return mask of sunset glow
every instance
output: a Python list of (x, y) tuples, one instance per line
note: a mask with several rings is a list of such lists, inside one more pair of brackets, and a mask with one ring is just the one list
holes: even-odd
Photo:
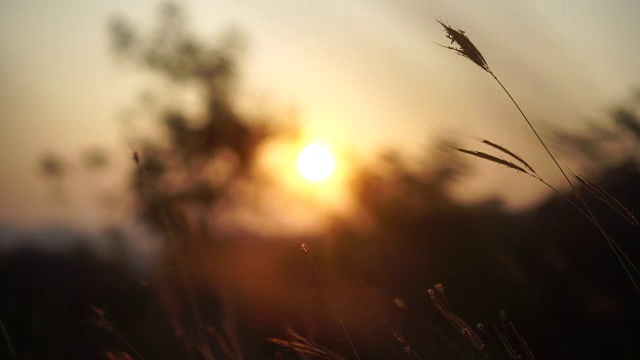
[(298, 157), (297, 164), (298, 171), (301, 176), (307, 180), (313, 182), (319, 182), (327, 179), (332, 174), (335, 163), (334, 158), (330, 151), (325, 146), (318, 144), (311, 144), (302, 149)]

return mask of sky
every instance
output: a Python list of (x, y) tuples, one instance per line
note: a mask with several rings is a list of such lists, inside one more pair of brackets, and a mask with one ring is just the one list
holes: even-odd
[[(294, 109), (305, 132), (368, 156), (389, 148), (397, 148), (409, 154), (423, 154), (435, 139), (449, 138), (474, 147), (473, 136), (487, 138), (517, 151), (554, 184), (562, 184), (560, 174), (552, 168), (512, 104), (491, 77), (469, 61), (437, 45), (448, 43), (435, 17), (464, 30), (486, 58), (490, 66), (546, 137), (551, 126), (578, 128), (588, 119), (604, 120), (611, 107), (628, 97), (640, 82), (637, 66), (640, 44), (635, 37), (640, 33), (640, 1), (519, 0), (455, 1), (401, 0), (302, 1), (298, 0), (180, 0), (193, 32), (210, 39), (233, 26), (247, 37), (247, 52), (241, 60), (241, 93), (281, 111)], [(101, 211), (93, 211), (92, 187), (126, 188), (126, 179), (95, 179), (75, 168), (78, 188), (74, 203), (65, 207), (51, 201), (50, 188), (37, 173), (38, 158), (48, 151), (55, 151), (76, 162), (85, 150), (98, 146), (109, 149), (115, 169), (126, 169), (130, 163), (130, 151), (123, 137), (120, 119), (146, 86), (144, 77), (115, 60), (110, 51), (107, 24), (114, 15), (123, 15), (143, 29), (153, 24), (160, 3), (154, 0), (112, 1), (60, 0), (52, 3), (34, 0), (3, 0), (0, 4), (0, 198), (0, 223), (37, 224), (68, 220), (82, 213), (93, 226), (104, 220)], [(522, 184), (522, 177), (485, 165), (458, 193), (462, 198), (475, 199), (499, 192), (512, 207), (524, 206), (539, 198), (545, 189)]]

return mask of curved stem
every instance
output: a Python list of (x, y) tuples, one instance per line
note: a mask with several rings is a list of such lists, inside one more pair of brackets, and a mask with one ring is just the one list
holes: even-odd
[(152, 197), (152, 200), (160, 215), (162, 223), (165, 228), (167, 235), (175, 253), (182, 278), (183, 283), (186, 289), (186, 295), (195, 325), (199, 340), (201, 344), (204, 357), (208, 360), (214, 360), (214, 358), (209, 341), (207, 337), (201, 311), (196, 296), (192, 280), (187, 269), (182, 250), (167, 214), (165, 212), (160, 203), (159, 197), (147, 173), (140, 163), (137, 153), (134, 153), (134, 160)]
[[(334, 311), (339, 321), (343, 331), (344, 332), (351, 347), (357, 359), (361, 360), (352, 340), (340, 314), (334, 304)], [(305, 244), (301, 242), (301, 245), (304, 245), (303, 249), (309, 260), (315, 272), (317, 278), (321, 284), (326, 295), (328, 296), (329, 292), (327, 287), (324, 282), (316, 265), (308, 251)]]
[[(574, 195), (576, 195), (584, 208), (584, 211), (581, 209), (571, 201), (568, 201), (578, 210), (591, 222), (596, 226), (603, 236), (619, 262), (638, 293), (640, 293), (640, 287), (633, 276), (624, 260), (626, 260), (633, 269), (638, 273), (638, 269), (616, 242), (604, 230), (599, 223), (589, 207), (582, 197), (578, 196), (577, 190), (556, 159), (537, 132), (534, 127), (510, 93), (493, 72), (488, 71), (509, 97), (537, 138), (549, 155), (573, 190)], [(538, 176), (533, 176), (557, 192), (557, 190), (544, 181)]]
[(13, 360), (17, 359), (15, 351), (12, 344), (11, 340), (7, 331), (1, 318), (0, 319), (0, 331), (1, 331), (6, 344), (9, 352), (10, 353)]
[(640, 292), (640, 286), (638, 285), (630, 271), (625, 264), (625, 260), (634, 271), (637, 277), (640, 277), (640, 270), (626, 254), (620, 246), (601, 226), (597, 221), (584, 199), (580, 198), (582, 203), (586, 210), (586, 212), (565, 195), (537, 175), (530, 175), (548, 187), (570, 204), (600, 230), (600, 231), (616, 256), (627, 274), (630, 280), (638, 292)]
[(585, 208), (588, 213), (590, 219), (603, 235), (607, 241), (608, 245), (609, 245), (616, 256), (618, 260), (623, 267), (629, 278), (632, 283), (637, 291), (640, 292), (640, 287), (635, 280), (627, 267), (623, 261), (621, 257), (622, 256), (627, 260), (634, 269), (638, 272), (638, 270), (635, 266), (615, 241), (615, 240), (608, 235), (601, 226), (598, 222), (595, 216), (587, 205), (584, 199), (580, 198), (581, 201)]
[(510, 93), (493, 72), (489, 71), (491, 75), (497, 82), (502, 88), (509, 97), (531, 129), (539, 141), (553, 161), (556, 165), (571, 187), (574, 191), (576, 190), (573, 184), (568, 177), (552, 153), (533, 126), (515, 100)]

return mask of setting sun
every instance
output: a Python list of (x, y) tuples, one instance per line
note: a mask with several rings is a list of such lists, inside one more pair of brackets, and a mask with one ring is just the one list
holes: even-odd
[(302, 149), (298, 156), (297, 165), (298, 170), (301, 176), (307, 180), (313, 182), (319, 182), (325, 180), (332, 174), (334, 167), (334, 158), (330, 151), (325, 146), (318, 144), (310, 144)]

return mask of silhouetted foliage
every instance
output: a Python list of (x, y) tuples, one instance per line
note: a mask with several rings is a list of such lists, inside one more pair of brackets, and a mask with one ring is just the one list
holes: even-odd
[(48, 178), (57, 179), (61, 178), (65, 175), (66, 171), (66, 167), (64, 161), (61, 156), (51, 153), (42, 157), (40, 164), (40, 168), (42, 175)]
[(108, 166), (109, 162), (108, 156), (106, 152), (98, 148), (94, 148), (89, 150), (83, 154), (83, 161), (85, 167), (91, 170), (99, 170), (103, 169)]
[[(329, 279), (331, 294), (357, 344), (367, 344), (361, 351), (368, 359), (393, 357), (382, 320), (393, 319), (403, 324), (402, 330), (415, 351), (438, 358), (454, 358), (457, 352), (445, 345), (432, 345), (443, 341), (435, 327), (453, 337), (457, 336), (428, 304), (421, 290), (439, 282), (447, 285), (454, 309), (472, 322), (495, 322), (499, 309), (507, 307), (538, 355), (543, 358), (555, 355), (586, 357), (622, 349), (629, 354), (639, 351), (630, 340), (637, 335), (638, 318), (626, 295), (630, 290), (615, 272), (616, 264), (612, 256), (600, 256), (602, 246), (589, 223), (558, 197), (551, 198), (541, 208), (518, 214), (508, 213), (497, 200), (470, 205), (457, 204), (449, 195), (448, 186), (465, 171), (464, 163), (453, 156), (441, 154), (441, 162), (422, 167), (409, 166), (400, 155), (389, 153), (372, 167), (360, 169), (351, 185), (358, 207), (356, 220), (336, 220), (330, 234), (315, 241), (308, 238), (321, 273)], [(160, 211), (168, 214), (170, 229), (176, 232), (186, 251), (193, 275), (221, 271), (201, 291), (209, 286), (242, 292), (242, 286), (219, 280), (227, 275), (226, 262), (241, 264), (246, 256), (252, 267), (258, 267), (261, 274), (247, 272), (246, 280), (278, 294), (275, 299), (267, 296), (246, 303), (239, 294), (231, 295), (233, 307), (252, 330), (273, 338), (279, 324), (303, 324), (318, 342), (344, 354), (350, 353), (332, 316), (308, 267), (293, 250), (283, 250), (283, 244), (267, 242), (259, 248), (233, 245), (219, 247), (221, 233), (210, 223), (221, 206), (244, 201), (241, 192), (231, 191), (233, 183), (253, 181), (251, 167), (257, 146), (270, 133), (243, 116), (234, 105), (233, 94), (238, 52), (229, 44), (215, 48), (195, 40), (187, 33), (181, 13), (174, 7), (164, 8), (157, 31), (142, 37), (121, 19), (114, 26), (114, 41), (121, 57), (176, 82), (191, 82), (200, 89), (207, 105), (202, 118), (194, 119), (175, 109), (160, 114), (167, 136), (167, 143), (147, 143), (140, 149), (143, 161), (135, 182), (145, 218), (166, 235), (167, 229), (160, 219)], [(607, 186), (608, 177), (620, 173), (621, 168), (603, 168), (603, 173), (598, 182), (631, 207), (639, 200), (621, 191), (626, 185)], [(634, 130), (632, 113), (618, 113), (616, 132), (607, 131), (614, 143)], [(611, 214), (594, 204), (595, 211), (602, 214), (604, 227), (627, 229)], [(598, 326), (623, 329), (610, 349)], [(154, 201), (143, 192), (143, 173), (148, 176), (157, 193)], [(637, 173), (636, 162), (630, 159), (624, 184), (631, 184)], [(623, 231), (615, 234), (626, 247), (632, 233)], [(206, 173), (224, 170), (224, 178), (213, 181)], [(231, 253), (229, 260), (210, 251), (212, 243), (216, 253), (224, 248)], [(401, 299), (407, 306), (403, 311), (393, 307), (394, 299)], [(574, 139), (588, 139), (592, 134), (574, 134)], [(276, 270), (255, 263), (271, 261)], [(210, 268), (197, 268), (197, 263), (210, 263)], [(581, 345), (566, 338), (576, 339), (580, 339)], [(291, 275), (292, 268), (302, 274)]]
[[(137, 166), (131, 175), (136, 208), (142, 220), (165, 239), (164, 259), (142, 284), (117, 265), (82, 253), (58, 257), (29, 252), (6, 255), (0, 265), (0, 314), (14, 338), (17, 352), (26, 357), (105, 357), (106, 351), (131, 353), (107, 328), (114, 327), (147, 358), (207, 358), (197, 319), (202, 321), (215, 358), (299, 358), (289, 353), (280, 353), (277, 344), (325, 348), (344, 356), (352, 353), (335, 316), (339, 311), (362, 359), (410, 358), (461, 359), (470, 357), (467, 345), (478, 346), (489, 358), (510, 358), (487, 334), (512, 331), (502, 309), (506, 308), (528, 345), (518, 344), (518, 351), (532, 350), (538, 358), (640, 358), (640, 314), (636, 295), (591, 224), (557, 193), (535, 208), (509, 213), (497, 198), (465, 205), (452, 199), (448, 188), (468, 172), (467, 160), (450, 147), (417, 165), (397, 153), (389, 152), (369, 166), (354, 164), (354, 176), (349, 186), (357, 209), (347, 218), (336, 217), (326, 233), (294, 239), (260, 236), (246, 229), (234, 232), (217, 224), (218, 215), (236, 206), (252, 206), (247, 187), (261, 183), (253, 168), (259, 146), (282, 129), (258, 122), (241, 112), (235, 100), (238, 62), (242, 45), (235, 33), (213, 46), (190, 33), (180, 9), (172, 4), (163, 6), (155, 29), (144, 34), (122, 17), (112, 21), (110, 29), (115, 56), (154, 74), (171, 84), (192, 87), (205, 105), (199, 116), (170, 106), (149, 111), (164, 131), (161, 139), (134, 139)], [(639, 120), (632, 108), (614, 112), (611, 123), (576, 133), (559, 133), (558, 138), (573, 153), (583, 153), (596, 174), (586, 184), (597, 184), (631, 210), (640, 208)], [(639, 232), (604, 203), (585, 197), (601, 223), (635, 261), (640, 260)], [(46, 173), (56, 178), (65, 173), (60, 159), (51, 156), (42, 163)], [(87, 153), (86, 165), (97, 169), (107, 164), (101, 152)], [(465, 45), (466, 34), (444, 25), (464, 52), (478, 50)], [(447, 294), (424, 292), (440, 283), (447, 285)], [(123, 234), (113, 231), (114, 240), (125, 241)], [(498, 144), (483, 142), (506, 155)], [(544, 186), (522, 175), (523, 182)], [(481, 54), (476, 64), (487, 70)], [(199, 304), (194, 323), (193, 302)], [(305, 253), (314, 259), (310, 268)], [(302, 253), (298, 240), (306, 244)]]
[[(131, 342), (137, 345), (143, 352), (161, 354), (173, 358), (181, 358), (181, 345), (175, 338), (173, 331), (157, 301), (151, 288), (145, 288), (115, 263), (102, 260), (84, 251), (61, 255), (28, 250), (23, 250), (10, 255), (3, 254), (0, 261), (0, 288), (2, 295), (0, 314), (8, 330), (19, 359), (97, 358), (104, 358), (107, 351), (130, 351), (113, 335), (98, 327), (92, 307), (103, 308), (109, 318)], [(4, 348), (0, 347), (0, 357), (7, 358)]]
[[(197, 118), (187, 116), (183, 110), (171, 109), (158, 115), (167, 134), (167, 143), (146, 142), (138, 149), (142, 160), (142, 168), (158, 193), (158, 200), (163, 211), (173, 211), (179, 206), (185, 214), (189, 213), (204, 225), (206, 218), (213, 216), (213, 210), (220, 201), (235, 201), (226, 195), (226, 190), (236, 181), (250, 177), (250, 169), (258, 146), (268, 135), (267, 129), (241, 113), (235, 103), (234, 88), (239, 51), (242, 46), (240, 37), (235, 33), (230, 33), (215, 46), (199, 40), (188, 32), (181, 10), (175, 4), (169, 3), (162, 7), (156, 29), (145, 36), (139, 35), (125, 19), (117, 18), (112, 22), (111, 31), (115, 53), (122, 58), (171, 81), (188, 84), (204, 99), (205, 108), (202, 115)], [(164, 226), (156, 215), (156, 204), (149, 200), (142, 202), (144, 216), (162, 232)], [(142, 173), (138, 173), (136, 188), (144, 200)], [(211, 238), (213, 233), (203, 233), (198, 236)], [(210, 177), (224, 177), (215, 182)]]

